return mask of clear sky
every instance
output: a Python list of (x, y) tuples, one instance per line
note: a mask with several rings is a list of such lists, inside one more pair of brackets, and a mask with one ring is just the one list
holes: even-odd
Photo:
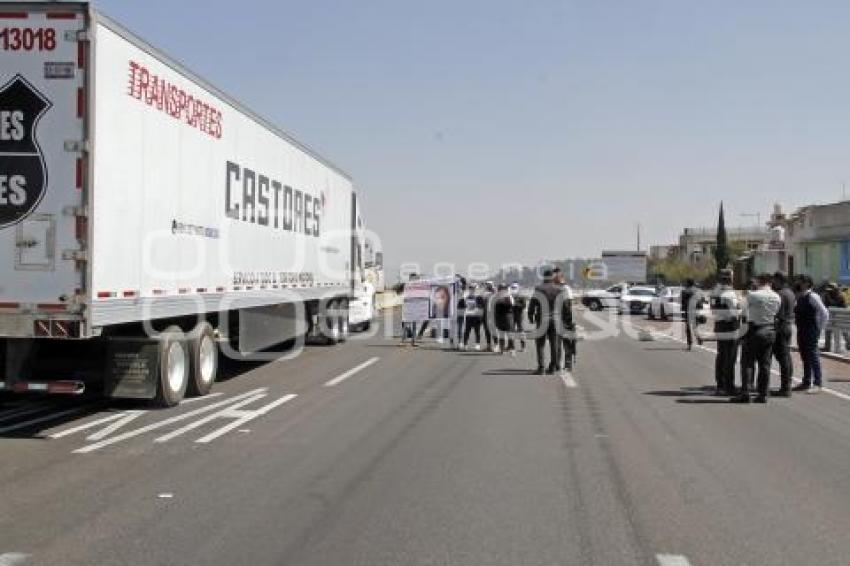
[(741, 214), (761, 212), (763, 220), (776, 200), (787, 208), (841, 199), (843, 182), (850, 184), (850, 2), (778, 0), (526, 0), (234, 1), (101, 0), (95, 5), (349, 171), (363, 195), (366, 221), (383, 239), (391, 279), (401, 262), (456, 262), (460, 268), (475, 260), (490, 263), (597, 255), (602, 248), (634, 247), (636, 224), (642, 223), (644, 244), (673, 242), (683, 226), (714, 225), (719, 200), (726, 201), (728, 226), (755, 222)]

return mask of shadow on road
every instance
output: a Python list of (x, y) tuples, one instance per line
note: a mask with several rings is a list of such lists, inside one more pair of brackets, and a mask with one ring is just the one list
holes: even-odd
[(642, 349), (645, 351), (687, 351), (684, 346), (659, 346), (655, 347), (646, 347)]
[(714, 404), (719, 403), (728, 404), (728, 399), (724, 397), (718, 397), (714, 396), (715, 386), (708, 386), (690, 387), (683, 387), (677, 390), (661, 390), (644, 392), (645, 395), (676, 398), (676, 403), (689, 404)]
[(533, 375), (534, 370), (530, 369), (508, 368), (503, 369), (499, 369), (487, 370), (481, 373), (486, 376), (520, 376)]

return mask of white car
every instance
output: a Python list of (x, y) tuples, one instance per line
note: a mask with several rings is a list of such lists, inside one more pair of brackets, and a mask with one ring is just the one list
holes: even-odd
[(619, 310), (620, 314), (626, 313), (639, 314), (646, 311), (656, 295), (656, 291), (655, 287), (633, 286), (627, 288), (620, 298), (619, 303)]
[(649, 319), (654, 319), (658, 318), (665, 320), (671, 316), (681, 316), (681, 297), (682, 287), (676, 286), (662, 288), (650, 303), (647, 313)]
[(607, 308), (614, 308), (619, 306), (620, 299), (628, 285), (624, 284), (618, 284), (603, 290), (591, 290), (584, 292), (581, 300), (582, 304), (592, 311), (598, 311)]
[(375, 287), (368, 281), (354, 292), (354, 297), (349, 303), (349, 327), (353, 330), (365, 331), (369, 329), (374, 318), (375, 306)]
[[(682, 317), (681, 300), (682, 287), (676, 286), (663, 288), (652, 301), (648, 308), (647, 314), (649, 319), (660, 319), (665, 320), (672, 316), (677, 317)], [(703, 314), (707, 314), (708, 310), (708, 302), (704, 299), (699, 299), (697, 306), (697, 311)]]

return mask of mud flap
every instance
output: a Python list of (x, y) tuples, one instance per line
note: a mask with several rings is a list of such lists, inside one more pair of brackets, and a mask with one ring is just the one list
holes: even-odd
[(110, 398), (153, 399), (156, 394), (159, 371), (159, 344), (155, 341), (144, 339), (110, 339), (107, 349), (105, 379), (105, 396)]

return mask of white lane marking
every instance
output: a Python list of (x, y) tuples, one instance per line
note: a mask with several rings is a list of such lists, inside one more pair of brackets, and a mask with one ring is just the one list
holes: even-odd
[[(131, 422), (148, 411), (142, 410), (130, 410), (121, 412), (87, 423), (57, 432), (51, 435), (50, 438), (57, 439), (90, 429), (112, 421), (119, 421), (93, 434), (86, 437), (86, 440), (95, 441), (103, 439)], [(223, 394), (218, 392), (201, 397), (186, 399), (180, 403), (182, 405), (217, 397)]]
[(381, 358), (377, 357), (373, 357), (365, 362), (328, 381), (323, 385), (326, 387), (331, 387), (335, 386), (375, 363)]
[(658, 561), (660, 566), (690, 566), (690, 563), (686, 557), (682, 555), (662, 554), (657, 554), (656, 557)]
[(49, 435), (49, 438), (56, 439), (62, 438), (69, 435), (96, 427), (96, 426), (119, 419), (123, 416), (123, 413), (117, 413), (94, 421), (63, 430), (53, 434)]
[(163, 443), (192, 430), (220, 418), (239, 418), (243, 415), (244, 411), (238, 411), (237, 409), (267, 396), (266, 394), (258, 394), (226, 407), (223, 409), (196, 421), (190, 423), (182, 427), (155, 439), (154, 442), (159, 443)]
[(49, 407), (49, 404), (45, 403), (39, 403), (39, 404), (20, 407), (1, 413), (0, 414), (0, 422), (4, 422), (39, 412)]
[(0, 554), (0, 566), (17, 566), (25, 563), (25, 561), (29, 558), (29, 554), (19, 553), (14, 552), (12, 553), (8, 553)]
[(215, 393), (211, 393), (204, 396), (188, 398), (181, 401), (181, 405), (194, 403), (196, 402), (208, 400), (208, 399), (217, 397), (222, 395), (221, 391)]
[[(821, 390), (825, 393), (844, 400), (850, 401), (850, 395), (838, 391), (824, 386)], [(665, 333), (652, 332), (657, 336), (684, 344), (686, 341)], [(716, 350), (696, 343), (694, 346), (705, 351), (715, 354), (717, 354)], [(774, 375), (781, 375), (780, 371), (774, 367), (771, 367), (771, 373)], [(792, 381), (795, 383), (802, 383), (802, 379), (796, 377), (792, 377)]]
[(89, 453), (105, 447), (164, 427), (193, 417), (257, 394), (266, 392), (268, 388), (260, 388), (238, 395), (232, 398), (208, 405), (183, 414), (172, 417), (122, 434), (78, 449), (73, 451), (75, 453)]
[(562, 381), (567, 388), (574, 388), (578, 387), (578, 384), (570, 372), (563, 372), (560, 376)]
[(273, 409), (290, 401), (298, 396), (297, 394), (289, 394), (253, 411), (246, 411), (245, 416), (197, 440), (196, 443), (208, 443), (225, 434), (244, 425), (255, 418), (265, 415)]
[(27, 428), (33, 425), (58, 419), (70, 415), (83, 412), (89, 409), (92, 405), (85, 405), (49, 414), (33, 419), (0, 428), (0, 434), (11, 432), (18, 430)]
[(86, 437), (86, 440), (93, 441), (98, 441), (112, 434), (121, 428), (125, 426), (140, 416), (147, 413), (147, 411), (141, 410), (136, 410), (132, 411), (128, 411), (124, 412), (122, 418), (118, 420), (118, 421), (103, 429)]

